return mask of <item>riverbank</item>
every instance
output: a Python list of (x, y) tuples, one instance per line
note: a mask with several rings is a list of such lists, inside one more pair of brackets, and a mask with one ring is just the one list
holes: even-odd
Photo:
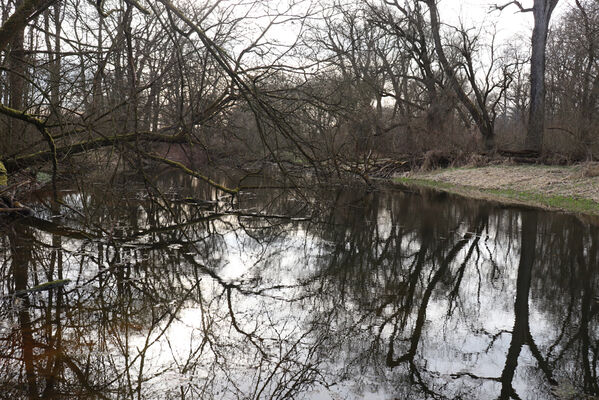
[(443, 169), (425, 172), (410, 172), (394, 178), (394, 182), (402, 185), (431, 188), (468, 197), (515, 205), (528, 206), (589, 216), (595, 221), (599, 221), (599, 163), (588, 163), (570, 166), (523, 165), (497, 165), (481, 167), (470, 167)]

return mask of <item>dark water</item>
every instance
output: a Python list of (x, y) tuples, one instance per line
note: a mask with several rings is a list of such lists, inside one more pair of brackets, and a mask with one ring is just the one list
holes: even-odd
[[(60, 194), (66, 206), (54, 205), (42, 195), (36, 209), (37, 220), (5, 221), (0, 229), (0, 295), (0, 398), (178, 399), (498, 399), (590, 399), (599, 394), (598, 372), (599, 342), (598, 316), (599, 230), (571, 216), (508, 208), (431, 193), (412, 193), (391, 189), (366, 193), (355, 187), (306, 194), (269, 189), (245, 194), (233, 202), (225, 198), (210, 210), (183, 197), (214, 198), (215, 194), (185, 177), (161, 177), (156, 188), (129, 179), (111, 187), (89, 184)], [(14, 297), (9, 294), (57, 279), (72, 280), (61, 287)], [(317, 213), (305, 207), (306, 199), (318, 206)]]

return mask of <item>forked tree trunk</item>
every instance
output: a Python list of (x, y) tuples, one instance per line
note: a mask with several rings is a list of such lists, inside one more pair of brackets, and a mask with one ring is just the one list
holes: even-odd
[(483, 144), (486, 151), (493, 151), (495, 147), (494, 128), (494, 122), (490, 117), (486, 108), (486, 104), (472, 101), (457, 78), (455, 69), (450, 63), (445, 54), (442, 43), (440, 29), (441, 24), (436, 3), (436, 0), (421, 0), (428, 6), (430, 15), (432, 36), (435, 44), (436, 51), (439, 61), (448, 80), (458, 99), (467, 110), (480, 132), (483, 139)]

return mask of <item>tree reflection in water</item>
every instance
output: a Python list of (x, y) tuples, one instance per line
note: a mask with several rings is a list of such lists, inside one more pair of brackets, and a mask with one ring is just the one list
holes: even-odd
[[(309, 216), (293, 196), (273, 189), (242, 196), (232, 203), (227, 200), (211, 211), (181, 198), (187, 195), (210, 197), (181, 177), (157, 182), (163, 192), (152, 197), (130, 186), (90, 187), (63, 193), (64, 208), (38, 209), (39, 218), (3, 222), (1, 260), (0, 391), (8, 398), (194, 399), (205, 398), (281, 399), (288, 398), (503, 398), (549, 398), (566, 393), (575, 398), (599, 396), (598, 377), (597, 281), (598, 229), (569, 216), (497, 207), (438, 194), (389, 191), (362, 193), (355, 189), (321, 193), (319, 212)], [(72, 283), (46, 291), (16, 295), (10, 294), (56, 279), (70, 279)]]

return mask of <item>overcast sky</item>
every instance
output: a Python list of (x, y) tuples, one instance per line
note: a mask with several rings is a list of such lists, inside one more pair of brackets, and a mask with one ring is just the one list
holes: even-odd
[[(453, 26), (458, 26), (462, 22), (466, 28), (476, 28), (483, 27), (485, 33), (491, 33), (492, 27), (496, 27), (497, 34), (495, 44), (499, 45), (519, 39), (524, 47), (529, 45), (532, 33), (533, 21), (533, 13), (522, 13), (514, 4), (501, 11), (491, 9), (496, 4), (505, 4), (510, 0), (438, 0), (439, 11), (442, 22)], [(284, 24), (272, 27), (266, 38), (279, 43), (289, 45), (295, 42), (300, 24)], [(572, 0), (560, 0), (553, 16), (553, 21), (557, 20), (564, 11), (571, 7)], [(268, 0), (261, 4), (269, 7), (281, 5), (286, 1)], [(532, 7), (533, 0), (521, 0), (524, 7)], [(247, 43), (239, 44), (239, 49), (243, 49)], [(302, 4), (313, 4), (310, 0)], [(268, 21), (271, 17), (265, 17), (263, 21)], [(301, 15), (305, 9), (297, 15)], [(362, 0), (352, 0), (358, 2)]]
[[(521, 34), (528, 38), (532, 33), (533, 19), (532, 13), (521, 13), (516, 6), (512, 5), (500, 12), (496, 11), (490, 12), (490, 8), (496, 4), (505, 4), (510, 0), (440, 0), (439, 4), (439, 8), (441, 15), (441, 20), (452, 24), (458, 22), (461, 17), (466, 26), (480, 26), (480, 24), (491, 24), (496, 22), (501, 38), (506, 38), (513, 37), (514, 34)], [(558, 4), (553, 19), (569, 7), (570, 0), (561, 0)], [(533, 0), (521, 0), (523, 7), (532, 7)]]

